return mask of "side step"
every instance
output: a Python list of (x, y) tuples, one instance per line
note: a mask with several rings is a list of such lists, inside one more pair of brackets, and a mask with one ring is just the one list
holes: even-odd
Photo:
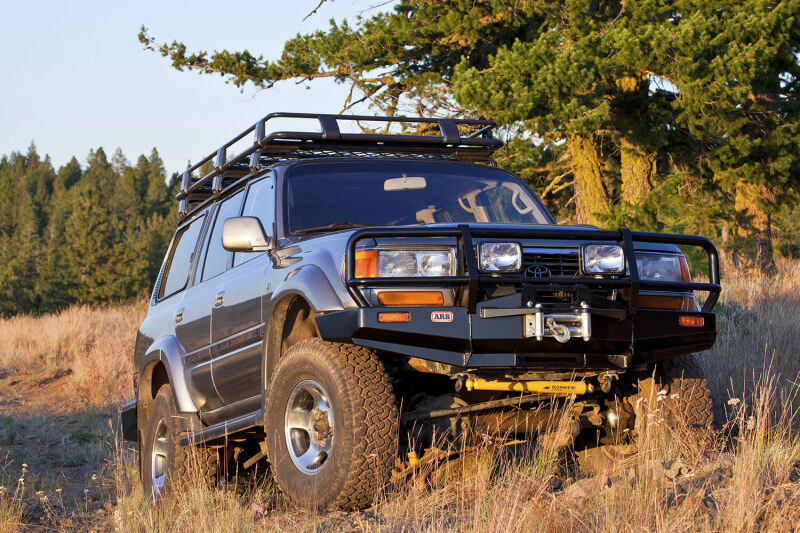
[(205, 427), (197, 431), (181, 435), (180, 440), (180, 446), (186, 446), (193, 444), (199, 444), (222, 438), (246, 429), (260, 425), (263, 420), (263, 415), (260, 409), (252, 413), (228, 420), (222, 421), (216, 424)]

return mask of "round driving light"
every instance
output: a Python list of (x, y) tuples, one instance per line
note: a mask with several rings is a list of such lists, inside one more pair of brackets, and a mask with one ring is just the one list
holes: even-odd
[(518, 243), (500, 242), (488, 242), (480, 244), (479, 259), (479, 265), (482, 272), (517, 272), (521, 270), (522, 266), (522, 254), (520, 245)]

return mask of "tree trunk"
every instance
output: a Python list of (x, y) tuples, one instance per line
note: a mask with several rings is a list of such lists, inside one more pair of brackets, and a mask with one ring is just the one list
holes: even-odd
[(752, 242), (751, 255), (753, 267), (761, 274), (770, 275), (776, 271), (773, 255), (771, 224), (771, 216), (765, 206), (774, 199), (774, 194), (764, 185), (740, 182), (737, 186), (735, 205), (741, 223), (739, 231), (742, 239)]
[(583, 224), (602, 225), (602, 217), (612, 215), (611, 201), (606, 191), (602, 177), (600, 159), (593, 138), (576, 135), (572, 135), (567, 138), (567, 146), (570, 156), (571, 166), (575, 182), (575, 190), (577, 222)]
[(755, 259), (758, 270), (763, 274), (770, 275), (776, 273), (776, 268), (773, 255), (771, 224), (771, 215), (762, 206), (757, 205), (753, 215), (753, 233), (755, 248)]
[(656, 168), (656, 154), (648, 152), (640, 146), (631, 141), (627, 136), (622, 136), (620, 140), (621, 158), (622, 200), (633, 205), (638, 205), (643, 201), (652, 189), (652, 181)]

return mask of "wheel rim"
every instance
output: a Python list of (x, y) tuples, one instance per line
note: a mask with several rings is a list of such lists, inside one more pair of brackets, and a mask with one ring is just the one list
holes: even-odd
[(290, 395), (286, 406), (284, 431), (289, 455), (295, 466), (301, 471), (309, 475), (314, 475), (320, 472), (329, 462), (332, 451), (334, 436), (334, 431), (333, 409), (328, 395), (318, 383), (312, 380), (306, 380), (295, 386)]
[(160, 497), (165, 483), (167, 468), (169, 443), (167, 422), (166, 418), (161, 418), (158, 423), (155, 431), (151, 448), (151, 483), (154, 495), (156, 498)]

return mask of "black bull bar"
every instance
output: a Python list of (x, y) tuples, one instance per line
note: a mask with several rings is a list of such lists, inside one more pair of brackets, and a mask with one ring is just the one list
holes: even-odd
[[(612, 242), (622, 245), (629, 273), (615, 278), (569, 277), (525, 278), (524, 285), (576, 285), (622, 289), (629, 289), (627, 309), (631, 315), (636, 315), (639, 291), (646, 290), (679, 291), (683, 292), (704, 291), (709, 293), (701, 312), (708, 313), (712, 311), (721, 291), (718, 253), (712, 242), (705, 237), (631, 231), (625, 227), (615, 230), (599, 230), (588, 228), (568, 228), (547, 226), (524, 228), (500, 227), (496, 228), (478, 227), (463, 224), (452, 228), (401, 227), (385, 228), (366, 228), (355, 231), (349, 238), (346, 249), (345, 280), (349, 292), (361, 308), (369, 305), (359, 287), (377, 285), (386, 287), (410, 285), (447, 285), (464, 286), (462, 299), (469, 315), (476, 312), (478, 284), (500, 285), (523, 281), (503, 276), (488, 276), (479, 272), (475, 254), (464, 251), (473, 249), (473, 239), (554, 239), (587, 242)], [(355, 255), (357, 242), (371, 238), (393, 238), (436, 237), (457, 239), (457, 275), (444, 277), (355, 278)], [(635, 255), (634, 242), (645, 242), (702, 247), (707, 254), (709, 283), (642, 280), (639, 276)]]

